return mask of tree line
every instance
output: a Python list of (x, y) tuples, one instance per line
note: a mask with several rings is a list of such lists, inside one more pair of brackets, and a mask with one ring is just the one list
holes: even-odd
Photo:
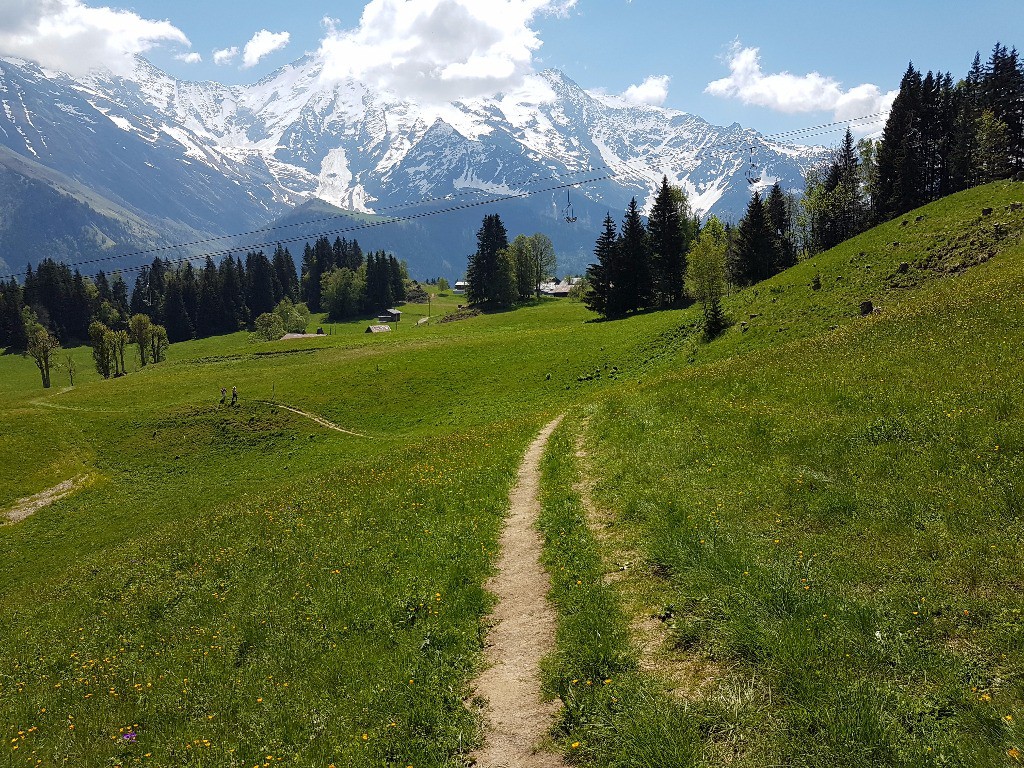
[(956, 82), (950, 73), (921, 73), (911, 62), (901, 80), (900, 87), (879, 141), (865, 139), (855, 144), (849, 131), (835, 157), (822, 168), (814, 169), (807, 175), (800, 225), (807, 253), (821, 252), (877, 224), (882, 223), (950, 194), (993, 181), (1014, 177), (1024, 179), (1024, 64), (1016, 50), (997, 43), (985, 63), (977, 53), (965, 77)]
[(557, 266), (557, 257), (550, 238), (541, 233), (528, 236), (520, 234), (510, 244), (507, 231), (498, 213), (485, 216), (477, 235), (477, 249), (468, 259), (466, 278), (468, 284), (467, 295), (469, 302), (493, 309), (505, 309), (540, 297), (540, 286), (545, 280), (554, 277)]

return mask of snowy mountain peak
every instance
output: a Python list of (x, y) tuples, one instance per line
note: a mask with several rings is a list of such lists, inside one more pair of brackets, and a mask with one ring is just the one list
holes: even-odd
[(98, 74), (76, 79), (17, 59), (0, 59), (0, 145), (69, 175), (130, 209), (160, 220), (171, 218), (209, 232), (250, 227), (313, 197), (359, 212), (392, 211), (454, 196), (528, 194), (538, 217), (555, 220), (565, 186), (570, 184), (581, 224), (622, 208), (633, 195), (646, 205), (664, 175), (687, 190), (694, 210), (737, 219), (750, 195), (744, 172), (751, 145), (755, 147), (764, 184), (777, 179), (787, 188), (801, 188), (803, 171), (822, 156), (821, 150), (769, 142), (742, 126), (716, 127), (692, 114), (637, 104), (586, 91), (561, 71), (549, 70), (527, 77), (519, 88), (496, 96), (427, 106), (376, 91), (357, 81), (326, 82), (318, 58), (308, 55), (247, 86), (176, 80), (140, 57), (129, 77)]

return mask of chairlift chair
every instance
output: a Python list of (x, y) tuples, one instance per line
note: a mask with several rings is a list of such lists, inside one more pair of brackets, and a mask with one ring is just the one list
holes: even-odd
[(574, 223), (578, 220), (574, 213), (570, 197), (569, 191), (567, 188), (567, 205), (563, 212), (564, 217), (567, 223)]
[(753, 185), (758, 183), (761, 181), (761, 177), (759, 169), (755, 159), (757, 150), (756, 146), (751, 145), (750, 150), (750, 158), (748, 167), (745, 173), (745, 177), (749, 185)]

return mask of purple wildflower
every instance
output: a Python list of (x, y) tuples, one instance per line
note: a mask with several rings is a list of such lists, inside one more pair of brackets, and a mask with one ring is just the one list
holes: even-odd
[(122, 739), (126, 742), (130, 744), (134, 744), (137, 739), (137, 735), (134, 731), (130, 731), (122, 735)]

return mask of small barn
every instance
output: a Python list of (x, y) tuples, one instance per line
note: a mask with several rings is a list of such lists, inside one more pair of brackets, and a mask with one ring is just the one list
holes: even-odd
[(453, 293), (456, 294), (461, 295), (466, 293), (468, 289), (469, 285), (467, 281), (457, 281), (453, 289)]
[(392, 330), (390, 326), (385, 324), (371, 324), (366, 329), (365, 333), (382, 333), (389, 332)]

